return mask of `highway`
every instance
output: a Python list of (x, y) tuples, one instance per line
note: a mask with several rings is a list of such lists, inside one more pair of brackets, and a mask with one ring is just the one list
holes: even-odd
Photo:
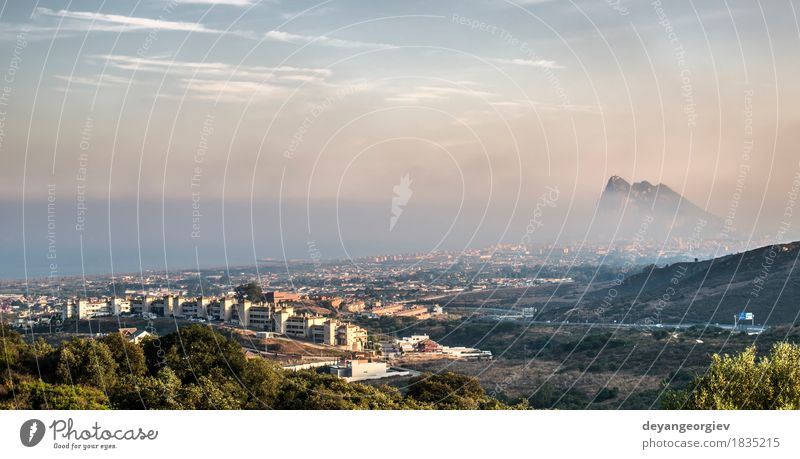
[(736, 330), (745, 332), (749, 334), (759, 334), (771, 328), (765, 325), (740, 325), (713, 323), (666, 323), (656, 324), (634, 323), (603, 322), (534, 320), (529, 316), (524, 316), (520, 313), (507, 309), (479, 307), (464, 307), (460, 306), (452, 309), (460, 309), (473, 310), (482, 313), (479, 319), (497, 321), (523, 321), (530, 324), (553, 326), (585, 326), (613, 328), (654, 329), (658, 328), (665, 329), (686, 329), (694, 327), (713, 327), (728, 330)]

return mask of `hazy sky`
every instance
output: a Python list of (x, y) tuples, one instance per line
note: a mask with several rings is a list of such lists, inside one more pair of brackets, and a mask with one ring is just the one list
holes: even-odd
[[(798, 147), (800, 127), (800, 31), (796, 1), (520, 1), (172, 1), (6, 1), (0, 11), (0, 71), (4, 80), (0, 89), (0, 183), (2, 276), (47, 275), (54, 252), (58, 274), (80, 273), (80, 244), (88, 272), (160, 267), (246, 263), (262, 257), (308, 258), (314, 250), (322, 258), (518, 242), (546, 187), (558, 188), (556, 207), (544, 210), (543, 227), (534, 238), (545, 241), (581, 239), (608, 176), (665, 183), (720, 217), (734, 213), (736, 226), (746, 234), (775, 235), (791, 202), (792, 180), (800, 170)], [(796, 237), (796, 221), (783, 239)]]

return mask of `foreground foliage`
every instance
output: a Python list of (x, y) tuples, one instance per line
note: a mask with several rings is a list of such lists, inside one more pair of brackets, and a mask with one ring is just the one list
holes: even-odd
[(800, 346), (788, 343), (779, 343), (774, 345), (769, 355), (757, 358), (755, 347), (751, 347), (736, 355), (714, 355), (709, 369), (707, 373), (695, 379), (686, 390), (668, 393), (663, 402), (663, 407), (669, 409), (732, 409), (753, 410), (776, 409), (800, 409)]
[(475, 379), (453, 373), (427, 374), (412, 378), (406, 394), (389, 386), (376, 387), (346, 382), (340, 378), (311, 371), (285, 371), (274, 363), (259, 358), (247, 359), (238, 343), (202, 325), (192, 325), (158, 339), (145, 340), (141, 345), (132, 343), (116, 333), (97, 339), (76, 338), (53, 348), (40, 340), (33, 344), (26, 343), (20, 335), (6, 327), (0, 325), (0, 408), (9, 409), (506, 409), (510, 407), (487, 395)]

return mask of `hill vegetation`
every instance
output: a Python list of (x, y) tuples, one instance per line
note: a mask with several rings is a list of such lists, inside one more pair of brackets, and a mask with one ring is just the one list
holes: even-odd
[(708, 372), (692, 381), (686, 390), (668, 393), (661, 403), (666, 409), (733, 409), (752, 410), (783, 409), (800, 410), (800, 346), (789, 343), (779, 343), (774, 345), (769, 355), (757, 358), (755, 346), (735, 355), (714, 355)]
[(635, 318), (656, 317), (664, 321), (681, 320), (692, 323), (731, 323), (733, 315), (745, 309), (756, 314), (756, 323), (779, 324), (796, 323), (799, 313), (796, 299), (800, 297), (800, 274), (797, 264), (800, 253), (800, 242), (795, 242), (764, 247), (741, 253), (703, 261), (678, 263), (661, 267), (650, 266), (642, 272), (628, 277), (619, 288), (620, 294), (618, 301), (605, 315), (613, 315), (630, 309)]
[(424, 374), (412, 379), (405, 394), (396, 388), (348, 383), (339, 378), (310, 371), (286, 371), (272, 362), (259, 358), (247, 359), (239, 343), (201, 325), (190, 325), (161, 338), (143, 341), (141, 345), (129, 342), (121, 334), (113, 333), (99, 339), (76, 338), (53, 347), (40, 340), (32, 344), (26, 343), (21, 336), (7, 327), (0, 325), (0, 367), (3, 371), (0, 381), (0, 408), (7, 409), (507, 409), (511, 407), (487, 395), (475, 379), (454, 373)]

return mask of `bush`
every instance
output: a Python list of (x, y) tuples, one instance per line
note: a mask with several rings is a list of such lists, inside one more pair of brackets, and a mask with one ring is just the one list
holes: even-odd
[(144, 353), (141, 346), (128, 340), (120, 333), (111, 333), (99, 340), (99, 341), (107, 345), (111, 353), (113, 358), (118, 364), (118, 376), (123, 377), (127, 375), (136, 376), (142, 376), (147, 372), (146, 367)]
[(668, 392), (661, 403), (663, 407), (669, 409), (800, 409), (800, 346), (788, 343), (778, 343), (773, 346), (770, 355), (757, 359), (755, 347), (751, 347), (736, 355), (714, 355), (708, 372), (692, 381), (686, 390)]
[(409, 383), (408, 397), (425, 404), (430, 404), (437, 409), (495, 409), (510, 408), (497, 400), (486, 395), (484, 390), (476, 379), (460, 374), (449, 372), (439, 374), (425, 374), (412, 378)]
[(599, 403), (616, 398), (619, 393), (619, 389), (615, 387), (614, 388), (602, 387), (598, 392), (595, 397), (595, 403)]
[(58, 361), (56, 371), (57, 383), (73, 385), (78, 384), (99, 388), (106, 392), (114, 386), (117, 380), (117, 372), (118, 366), (108, 346), (102, 342), (91, 339), (74, 339), (68, 342), (62, 343), (58, 351)]
[(664, 339), (668, 337), (670, 334), (667, 330), (661, 329), (656, 329), (651, 332), (651, 333), (654, 339), (659, 341)]
[(207, 326), (196, 324), (180, 328), (177, 332), (169, 334), (159, 339), (145, 341), (143, 346), (146, 362), (151, 375), (155, 376), (161, 368), (166, 367), (172, 368), (183, 383), (196, 383), (199, 376), (209, 374), (215, 369), (221, 369), (228, 375), (237, 376), (242, 373), (245, 363), (245, 358), (240, 345), (236, 342), (214, 331)]
[(25, 381), (15, 387), (16, 398), (0, 403), (3, 408), (12, 409), (45, 409), (68, 410), (85, 410), (106, 409), (110, 408), (108, 399), (102, 391), (94, 388), (78, 385), (55, 385), (40, 381)]

